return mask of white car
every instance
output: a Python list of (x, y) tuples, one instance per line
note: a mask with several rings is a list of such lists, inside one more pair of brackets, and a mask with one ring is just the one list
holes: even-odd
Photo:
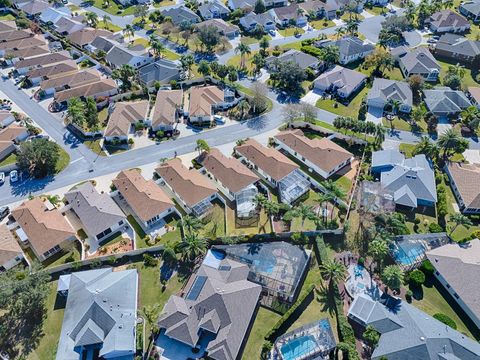
[(17, 170), (14, 170), (10, 172), (10, 182), (13, 183), (17, 182), (19, 180), (18, 175), (18, 174)]
[(5, 174), (4, 172), (0, 172), (0, 185), (4, 183), (5, 179)]

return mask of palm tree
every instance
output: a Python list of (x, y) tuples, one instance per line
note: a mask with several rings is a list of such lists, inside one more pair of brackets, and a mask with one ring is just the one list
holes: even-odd
[(162, 57), (162, 53), (165, 51), (165, 47), (164, 46), (156, 35), (152, 34), (149, 38), (149, 44), (154, 53), (154, 55), (157, 59), (159, 57), (161, 58)]
[(241, 68), (245, 68), (246, 64), (245, 63), (245, 56), (251, 54), (251, 50), (249, 46), (247, 44), (241, 43), (234, 49), (235, 54), (239, 53), (241, 58), (240, 61), (240, 66)]
[(322, 49), (321, 53), (320, 58), (326, 63), (327, 67), (336, 63), (339, 62), (340, 55), (339, 53), (339, 49), (337, 46), (329, 45)]
[(433, 142), (426, 136), (422, 136), (421, 140), (420, 141), (416, 146), (413, 152), (414, 155), (420, 154), (424, 154), (430, 158), (435, 160), (438, 156), (439, 150), (437, 145)]
[[(333, 198), (334, 203), (337, 204), (338, 199), (344, 198), (346, 195), (345, 191), (341, 188), (334, 182), (331, 180), (327, 180), (327, 181), (322, 183), (323, 187), (325, 188), (326, 192), (330, 194)], [(333, 216), (334, 212), (332, 208), (331, 216), (331, 220), (333, 220)]]
[(443, 151), (443, 160), (447, 159), (451, 152), (457, 151), (461, 146), (464, 140), (459, 133), (452, 128), (445, 130), (440, 136), (438, 140), (438, 145)]
[(381, 271), (383, 261), (387, 255), (389, 250), (388, 245), (386, 241), (382, 239), (374, 239), (376, 240), (371, 241), (369, 245), (368, 246), (368, 254), (373, 258), (377, 265), (377, 271)]
[(262, 67), (265, 65), (265, 61), (263, 57), (260, 53), (255, 53), (252, 58), (251, 62), (254, 66), (253, 70), (252, 71), (253, 77), (256, 78), (261, 72)]
[(383, 142), (385, 139), (386, 129), (381, 125), (383, 124), (377, 124), (375, 130), (375, 144), (378, 146), (383, 143)]
[(329, 286), (329, 292), (333, 291), (333, 286), (337, 284), (345, 279), (346, 269), (345, 265), (336, 260), (332, 260), (334, 261), (329, 261), (324, 264), (321, 267), (322, 274), (326, 280), (327, 279), (329, 283), (328, 288)]
[(465, 67), (459, 64), (455, 64), (457, 65), (452, 65), (448, 66), (447, 73), (450, 74), (458, 76), (461, 79), (463, 79), (466, 73)]
[(152, 306), (153, 305), (144, 306), (142, 310), (142, 314), (144, 319), (151, 329), (152, 337), (155, 338), (159, 330), (158, 324), (157, 323), (160, 311), (159, 303), (154, 305)]
[(267, 199), (264, 195), (259, 193), (259, 194), (256, 195), (254, 199), (254, 203), (255, 203), (257, 207), (262, 208), (264, 208), (265, 205), (268, 200)]
[(135, 36), (135, 31), (132, 25), (128, 23), (122, 31), (125, 36), (131, 39), (132, 38)]
[(259, 46), (263, 53), (264, 54), (265, 54), (270, 45), (269, 42), (268, 38), (265, 36), (263, 36), (259, 42)]
[(480, 111), (476, 106), (472, 105), (462, 111), (461, 115), (462, 117), (462, 124), (469, 128), (469, 129), (473, 131), (477, 130), (480, 124)]
[(351, 18), (346, 21), (346, 25), (345, 28), (346, 32), (353, 36), (355, 35), (358, 30), (359, 25), (359, 21), (357, 19)]
[(191, 215), (184, 215), (181, 220), (178, 221), (178, 226), (180, 226), (183, 230), (184, 235), (188, 233), (190, 234), (202, 229), (203, 228), (203, 224), (202, 223), (198, 218), (190, 216)]
[(96, 28), (98, 23), (98, 15), (95, 13), (90, 11), (85, 13), (85, 18), (87, 23), (94, 28)]
[(450, 216), (450, 221), (454, 222), (456, 224), (451, 229), (449, 235), (451, 236), (458, 226), (462, 225), (468, 229), (469, 227), (473, 225), (472, 221), (466, 216), (460, 213), (453, 214), (455, 215)]
[(399, 266), (395, 265), (388, 265), (384, 270), (381, 277), (383, 282), (386, 286), (386, 291), (387, 293), (389, 288), (395, 290), (400, 288), (402, 284), (404, 278), (404, 274), (402, 269)]
[(202, 152), (207, 152), (207, 154), (210, 150), (210, 147), (206, 141), (202, 139), (198, 139), (196, 142), (196, 150), (199, 151), (199, 155), (201, 155)]
[(106, 15), (103, 15), (102, 21), (104, 25), (104, 26), (108, 31), (109, 29), (109, 22), (111, 21), (111, 17), (105, 14)]
[(417, 123), (423, 120), (425, 117), (427, 113), (427, 111), (424, 106), (418, 106), (413, 109), (411, 117), (414, 122)]
[(314, 220), (316, 217), (314, 210), (313, 212), (313, 207), (305, 204), (304, 203), (300, 203), (299, 205), (295, 207), (293, 213), (292, 212), (293, 217), (302, 219), (301, 220), (301, 228), (303, 229), (306, 220)]
[(391, 101), (392, 111), (395, 114), (397, 114), (400, 108), (400, 106), (403, 104), (398, 100), (394, 99)]
[(178, 249), (184, 259), (184, 260), (188, 260), (192, 261), (196, 259), (198, 256), (202, 255), (206, 252), (208, 243), (205, 239), (201, 238), (195, 233), (190, 233), (186, 234), (178, 244)]
[(206, 60), (201, 60), (198, 67), (198, 71), (204, 78), (204, 83), (206, 86), (206, 75), (207, 77), (210, 73), (210, 69), (211, 71), (209, 64)]
[(338, 39), (344, 35), (346, 34), (346, 28), (344, 27), (339, 27), (335, 30), (335, 34), (337, 38)]
[(250, 109), (250, 106), (248, 102), (244, 99), (238, 103), (237, 108), (240, 113), (241, 120), (242, 119), (244, 119), (245, 115), (246, 114), (247, 114)]
[(195, 62), (195, 60), (192, 54), (188, 54), (186, 55), (182, 55), (180, 59), (180, 63), (182, 68), (187, 74), (187, 79), (190, 77), (191, 69)]

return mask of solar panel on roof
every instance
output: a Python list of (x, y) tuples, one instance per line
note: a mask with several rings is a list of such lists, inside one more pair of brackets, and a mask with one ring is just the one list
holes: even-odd
[(189, 292), (186, 297), (187, 300), (190, 300), (195, 301), (198, 297), (208, 277), (204, 276), (197, 276)]

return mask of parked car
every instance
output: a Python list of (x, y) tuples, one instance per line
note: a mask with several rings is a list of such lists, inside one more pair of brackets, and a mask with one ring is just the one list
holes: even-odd
[(271, 36), (275, 36), (276, 34), (275, 30), (272, 29), (268, 31)]
[(19, 179), (18, 175), (18, 171), (16, 170), (12, 170), (10, 173), (10, 182), (13, 183), (17, 182)]
[(4, 172), (0, 172), (0, 185), (4, 183), (5, 179), (5, 174)]
[(4, 219), (10, 212), (10, 210), (8, 206), (2, 206), (4, 207), (0, 207), (0, 221)]
[(434, 38), (429, 38), (427, 41), (427, 43), (431, 44), (436, 43), (437, 43), (437, 40), (433, 39)]

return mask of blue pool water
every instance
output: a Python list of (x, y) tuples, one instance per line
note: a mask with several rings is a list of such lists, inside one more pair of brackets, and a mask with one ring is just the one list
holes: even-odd
[(285, 360), (294, 360), (299, 358), (315, 349), (318, 345), (312, 335), (307, 335), (296, 338), (289, 342), (281, 346), (281, 350), (282, 356)]
[(262, 272), (269, 274), (272, 273), (276, 264), (276, 260), (274, 257), (268, 258), (270, 257), (265, 257), (267, 258), (262, 258), (262, 260), (254, 260), (253, 263), (257, 270), (257, 271)]
[(406, 250), (400, 247), (395, 248), (393, 252), (396, 262), (400, 264), (406, 265), (410, 265), (416, 262), (416, 258), (423, 256), (425, 250), (422, 244), (413, 244), (410, 246), (408, 246)]

